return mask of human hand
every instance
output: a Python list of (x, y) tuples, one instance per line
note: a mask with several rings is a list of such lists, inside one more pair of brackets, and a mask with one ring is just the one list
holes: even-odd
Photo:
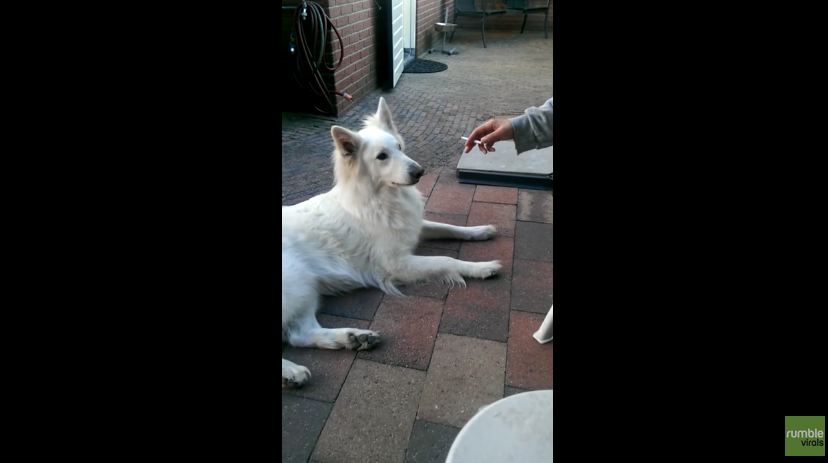
[(475, 144), (475, 140), (480, 140), (479, 148), (484, 154), (490, 151), (496, 151), (493, 146), (495, 142), (503, 140), (509, 140), (513, 138), (513, 129), (509, 120), (505, 119), (490, 119), (473, 130), (469, 136), (465, 144), (465, 153), (469, 152)]

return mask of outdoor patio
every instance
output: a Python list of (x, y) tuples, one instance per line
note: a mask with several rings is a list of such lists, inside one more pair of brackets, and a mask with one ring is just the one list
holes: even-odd
[(467, 280), (467, 288), (452, 288), (436, 283), (404, 288), (405, 298), (387, 296), (376, 290), (362, 290), (335, 298), (326, 298), (318, 319), (323, 326), (369, 328), (383, 333), (383, 342), (371, 352), (332, 351), (283, 347), (283, 357), (309, 368), (313, 377), (306, 387), (282, 390), (282, 462), (443, 462), (454, 437), (479, 408), (513, 393), (553, 387), (553, 342), (541, 346), (532, 337), (552, 303), (552, 192), (459, 184), (454, 170), (463, 150), (460, 138), (491, 116), (520, 115), (526, 107), (540, 105), (552, 95), (552, 39), (543, 39), (543, 32), (487, 31), (487, 49), (482, 48), (478, 29), (460, 29), (453, 44), (459, 55), (427, 54), (420, 57), (449, 64), (446, 71), (430, 74), (404, 74), (393, 92), (373, 91), (339, 119), (299, 114), (282, 114), (282, 205), (294, 204), (327, 190), (332, 186), (330, 125), (335, 124), (358, 130), (362, 118), (376, 110), (378, 98), (384, 95), (407, 146), (406, 153), (428, 171), (416, 187), (427, 197), (426, 212), (427, 219), (459, 225), (493, 224), (499, 229), (496, 239), (481, 242), (423, 241), (415, 254), (448, 256), (473, 261), (500, 259), (504, 266), (500, 276), (486, 280)]

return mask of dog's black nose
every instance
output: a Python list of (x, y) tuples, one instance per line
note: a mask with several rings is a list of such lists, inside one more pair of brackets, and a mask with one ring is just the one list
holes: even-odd
[(425, 171), (423, 168), (417, 165), (418, 166), (410, 166), (409, 169), (409, 173), (413, 179), (419, 180), (421, 178)]

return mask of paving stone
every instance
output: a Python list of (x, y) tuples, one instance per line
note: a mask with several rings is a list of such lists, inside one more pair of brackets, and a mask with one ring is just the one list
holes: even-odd
[(416, 420), (409, 443), (406, 455), (406, 463), (424, 463), (445, 462), (449, 451), (460, 429), (453, 427), (421, 420)]
[(471, 206), (467, 223), (468, 226), (493, 225), (497, 228), (497, 236), (514, 237), (515, 229), (516, 205), (486, 203), (482, 202), (474, 202)]
[(480, 408), (502, 398), (503, 394), (506, 354), (506, 345), (499, 342), (441, 333), (438, 336), (419, 406), (418, 418), (432, 422), (461, 428)]
[(414, 422), (426, 374), (422, 371), (386, 365), (357, 358), (317, 442), (312, 459), (321, 463), (334, 462), (369, 462), (386, 463), (403, 462)]
[(309, 399), (282, 394), (282, 403), (281, 427), (282, 433), (282, 463), (306, 463), (313, 449), (332, 407), (330, 404)]
[(467, 215), (470, 209), (475, 189), (474, 185), (469, 185), (454, 183), (442, 182), (438, 180), (426, 205), (426, 211), (448, 214), (456, 214)]
[(501, 187), (478, 185), (476, 188), (476, 192), (474, 198), (474, 202), (484, 202), (508, 204), (517, 204), (518, 196), (518, 189), (509, 187)]
[(528, 392), (528, 389), (524, 389), (508, 386), (507, 385), (504, 389), (504, 398), (513, 395), (525, 392)]
[(553, 217), (553, 195), (551, 191), (539, 190), (526, 190), (520, 189), (517, 210), (517, 219), (523, 221), (542, 222), (551, 224)]
[(389, 298), (382, 302), (369, 329), (382, 333), (382, 343), (373, 350), (359, 352), (359, 358), (376, 361), (382, 363), (423, 370), (428, 368), (443, 308), (443, 301), (424, 297), (408, 297), (406, 298)]
[(553, 245), (552, 224), (517, 221), (515, 229), (515, 259), (537, 260), (551, 262), (553, 257)]
[(512, 310), (511, 314), (506, 375), (506, 385), (528, 389), (551, 389), (553, 385), (553, 342), (540, 344), (531, 336), (540, 326), (544, 318), (543, 315)]
[(485, 280), (467, 280), (467, 287), (452, 288), (449, 292), (439, 330), (441, 332), (505, 342), (508, 336), (510, 281), (498, 277)]
[(356, 319), (371, 320), (385, 293), (375, 288), (361, 288), (338, 296), (326, 296), (322, 298), (320, 312), (327, 314)]
[(519, 259), (515, 259), (512, 278), (511, 295), (511, 308), (538, 313), (546, 314), (553, 303), (553, 266), (551, 262), (534, 261)]

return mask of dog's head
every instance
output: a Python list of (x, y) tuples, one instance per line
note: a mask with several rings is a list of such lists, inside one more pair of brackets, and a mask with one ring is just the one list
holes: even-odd
[(339, 126), (332, 126), (331, 133), (335, 144), (334, 159), (335, 176), (338, 183), (350, 181), (371, 182), (374, 187), (402, 187), (416, 184), (425, 171), (422, 167), (403, 152), (404, 143), (396, 128), (385, 100), (380, 97), (377, 113), (367, 118), (364, 128), (357, 133)]

